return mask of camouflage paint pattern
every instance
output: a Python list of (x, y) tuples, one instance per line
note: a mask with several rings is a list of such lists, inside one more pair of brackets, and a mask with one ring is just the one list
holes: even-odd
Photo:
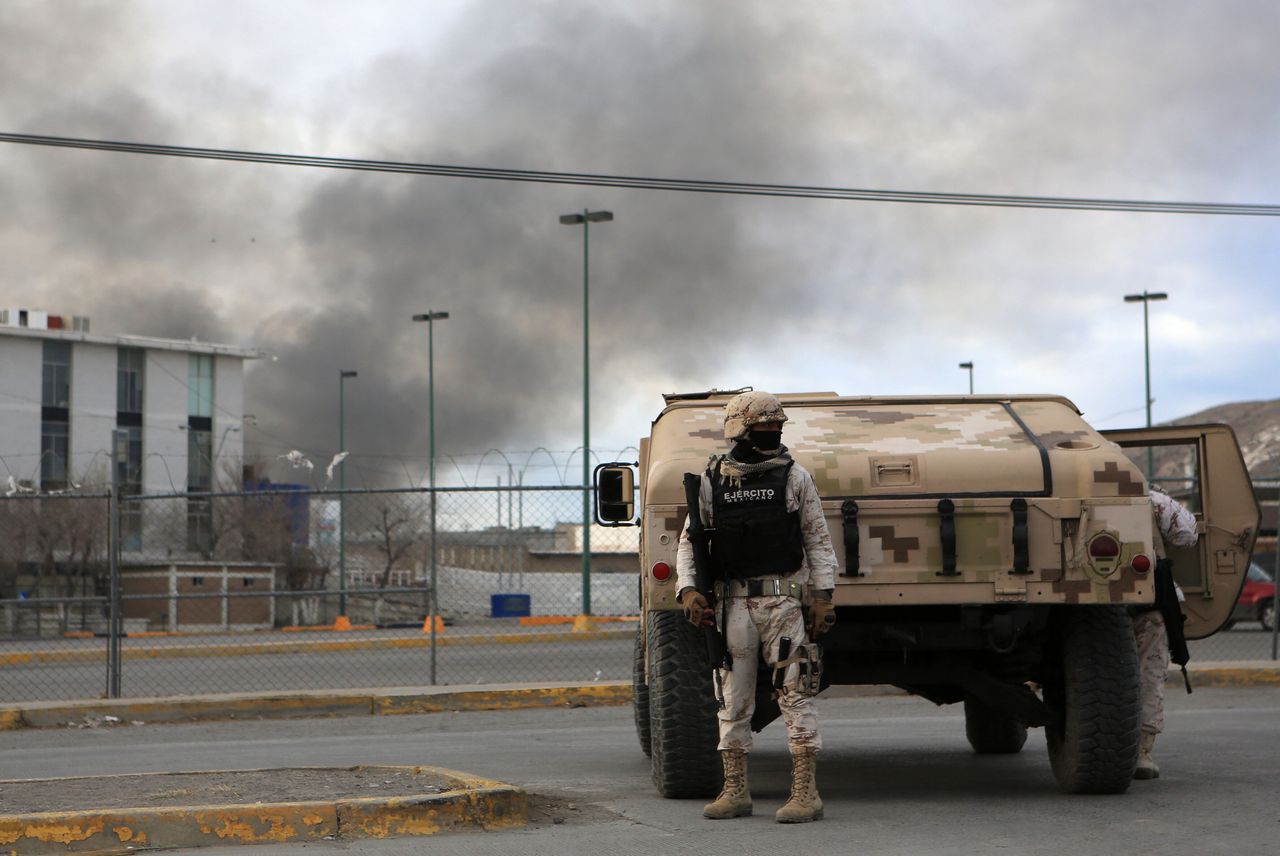
[[(800, 601), (783, 596), (729, 598), (726, 611), (725, 637), (733, 659), (733, 670), (720, 670), (726, 707), (718, 711), (720, 740), (717, 749), (738, 749), (750, 753), (752, 746), (751, 718), (754, 710), (757, 675), (758, 652), (762, 652), (766, 663), (771, 667), (777, 663), (781, 637), (789, 637), (796, 646), (807, 641)], [(799, 664), (787, 666), (785, 681), (778, 700), (788, 735), (789, 750), (794, 754), (807, 749), (818, 750), (822, 747), (814, 699), (795, 690)]]
[[(1070, 400), (1058, 397), (1015, 396), (1007, 398), (853, 398), (782, 395), (787, 417), (782, 439), (798, 463), (812, 473), (839, 566), (836, 578), (836, 604), (903, 604), (1025, 602), (1052, 603), (1151, 603), (1153, 592), (1149, 576), (1134, 573), (1128, 563), (1139, 553), (1153, 557), (1152, 520), (1143, 477), (1121, 450), (1085, 423)], [(642, 480), (646, 527), (641, 552), (648, 608), (676, 608), (673, 580), (658, 584), (648, 572), (658, 560), (675, 567), (675, 522), (684, 519), (683, 473), (703, 473), (709, 457), (727, 450), (722, 435), (726, 395), (702, 401), (679, 401), (669, 405), (653, 423)], [(846, 565), (840, 505), (845, 498), (857, 498), (860, 577), (839, 575)], [(1028, 505), (1029, 574), (1014, 574), (1013, 518), (1009, 500), (1022, 493)], [(955, 501), (956, 576), (941, 576), (942, 548), (937, 498), (948, 497)], [(1122, 544), (1121, 555), (1110, 569), (1089, 562), (1087, 541), (1105, 529)], [(1051, 469), (1051, 491), (1046, 493), (1044, 459)]]

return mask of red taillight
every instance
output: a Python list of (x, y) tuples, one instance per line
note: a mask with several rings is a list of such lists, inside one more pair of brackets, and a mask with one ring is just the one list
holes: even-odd
[(1139, 554), (1133, 558), (1130, 564), (1134, 572), (1141, 574), (1147, 573), (1151, 568), (1151, 561), (1149, 557), (1143, 554)]
[(658, 562), (653, 565), (651, 573), (654, 579), (660, 581), (665, 581), (669, 579), (671, 575), (671, 567), (666, 563), (662, 562)]
[(1110, 559), (1115, 558), (1119, 555), (1121, 547), (1118, 541), (1110, 535), (1104, 533), (1096, 536), (1089, 542), (1089, 555), (1095, 559)]

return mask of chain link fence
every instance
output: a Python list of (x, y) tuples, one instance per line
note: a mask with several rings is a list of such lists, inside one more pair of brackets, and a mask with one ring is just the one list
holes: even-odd
[(112, 670), (121, 695), (132, 697), (230, 692), (517, 682), (617, 680), (629, 677), (637, 598), (637, 530), (591, 527), (589, 573), (583, 572), (582, 487), (504, 487), (326, 491), (278, 487), (260, 491), (122, 497), (119, 516), (119, 633), (111, 634), (110, 498), (102, 495), (13, 496), (0, 501), (0, 701), (86, 698), (112, 694)]
[[(520, 682), (616, 680), (629, 679), (638, 596), (638, 529), (591, 527), (589, 573), (583, 573), (582, 487), (493, 487), (335, 491), (276, 486), (270, 491), (124, 496), (119, 507), (119, 562), (112, 576), (110, 498), (105, 494), (77, 493), (0, 497), (0, 702), (122, 696), (135, 697), (234, 692)], [(1196, 661), (1274, 659), (1275, 632), (1263, 626), (1262, 604), (1242, 605), (1232, 628), (1190, 645)], [(1254, 564), (1269, 574), (1274, 563), (1275, 499), (1262, 492), (1265, 522)], [(119, 579), (117, 633), (112, 634), (112, 579)]]

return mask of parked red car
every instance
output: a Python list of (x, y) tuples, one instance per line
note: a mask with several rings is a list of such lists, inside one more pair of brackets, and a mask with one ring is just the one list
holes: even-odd
[(1236, 621), (1259, 621), (1265, 630), (1273, 630), (1276, 619), (1276, 584), (1269, 573), (1254, 562), (1249, 568), (1244, 586), (1225, 629), (1231, 627)]

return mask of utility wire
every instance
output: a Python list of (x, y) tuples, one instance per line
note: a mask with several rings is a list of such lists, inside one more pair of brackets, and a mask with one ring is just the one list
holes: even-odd
[(376, 172), (584, 186), (592, 186), (750, 196), (995, 207), (1181, 214), (1253, 216), (1280, 216), (1280, 205), (1166, 201), (879, 190), (822, 186), (698, 180), (464, 166), (300, 155), (140, 143), (0, 132), (0, 142), (152, 155)]

